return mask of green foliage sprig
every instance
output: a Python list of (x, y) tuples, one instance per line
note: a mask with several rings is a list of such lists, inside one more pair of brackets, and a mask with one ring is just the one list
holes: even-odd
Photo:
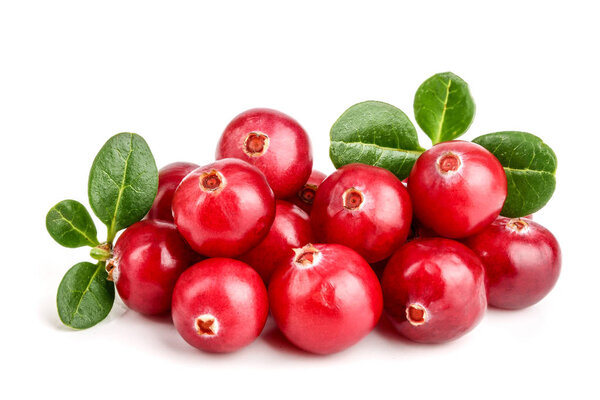
[(145, 140), (139, 135), (132, 133), (119, 133), (108, 140), (96, 156), (89, 175), (88, 192), (89, 202), (94, 213), (107, 227), (107, 240), (101, 243), (97, 240), (97, 229), (89, 213), (84, 205), (74, 200), (63, 200), (50, 209), (46, 218), (46, 227), (53, 239), (63, 246), (71, 248), (91, 246), (90, 255), (97, 263), (83, 262), (77, 263), (67, 271), (59, 286), (57, 296), (57, 306), (59, 317), (64, 324), (76, 329), (85, 329), (95, 325), (106, 317), (112, 308), (115, 296), (114, 283), (108, 280), (108, 275), (105, 269), (106, 262), (111, 256), (112, 245), (117, 233), (143, 218), (151, 207), (158, 188), (158, 172), (154, 158)]

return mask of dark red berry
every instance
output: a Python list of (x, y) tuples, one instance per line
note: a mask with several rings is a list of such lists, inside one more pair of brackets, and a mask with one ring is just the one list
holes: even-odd
[(477, 256), (465, 246), (453, 240), (438, 238), (414, 240), (401, 247), (390, 259), (383, 274), (382, 283), (385, 311), (395, 328), (404, 336), (416, 342), (429, 343), (439, 343), (456, 339), (471, 330), (482, 318), (487, 307), (483, 267)]
[(402, 183), (390, 172), (382, 168), (360, 164), (350, 164), (340, 168), (321, 183), (313, 204), (311, 216), (313, 230), (319, 242), (343, 244), (353, 249), (363, 256), (370, 264), (387, 258), (406, 241), (412, 218), (412, 209), (408, 192)]
[(312, 154), (310, 142), (308, 136), (304, 130), (294, 119), (283, 113), (269, 109), (260, 108), (249, 110), (235, 117), (224, 130), (217, 147), (216, 158), (237, 158), (245, 161), (255, 166), (264, 173), (277, 198), (285, 199), (295, 195), (307, 181), (311, 173), (312, 167)]
[(508, 309), (521, 309), (537, 303), (549, 293), (557, 281), (561, 267), (561, 253), (559, 245), (553, 234), (541, 225), (529, 219), (512, 219), (500, 217), (477, 235), (468, 238), (464, 241), (480, 258), (485, 268), (488, 300), (491, 306)]
[(286, 201), (276, 200), (276, 212), (274, 221), (268, 234), (262, 241), (248, 252), (239, 257), (240, 260), (246, 262), (258, 272), (266, 283), (268, 283), (273, 272), (277, 266), (294, 254), (293, 249), (313, 241), (313, 236), (311, 227), (309, 217), (305, 212), (298, 207)]
[(269, 298), (272, 314), (280, 330), (293, 344), (309, 352), (324, 354), (338, 352), (356, 343), (370, 332), (378, 322), (382, 309), (382, 297), (380, 285), (373, 271), (367, 263), (359, 254), (347, 247), (335, 244), (309, 244), (301, 248), (295, 249), (295, 254), (274, 272), (269, 285)]
[(273, 193), (269, 187), (263, 174), (252, 165), (236, 159), (224, 159), (197, 169), (186, 176), (177, 189), (173, 198), (173, 211), (175, 223), (182, 235), (197, 252), (209, 257), (236, 257), (248, 251), (255, 246), (267, 235), (275, 215), (275, 203)]
[(173, 222), (172, 207), (172, 200), (175, 190), (186, 175), (200, 166), (192, 163), (182, 162), (176, 162), (163, 167), (159, 172), (159, 182), (158, 191), (153, 204), (147, 216), (147, 219), (157, 219), (169, 222)]
[(210, 352), (232, 352), (248, 345), (259, 336), (265, 324), (268, 314), (268, 299), (265, 287), (259, 275), (249, 266), (241, 261), (225, 258), (212, 258), (196, 264), (184, 272), (177, 282), (173, 295), (172, 315), (174, 324), (180, 335), (191, 345), (199, 349)]
[(484, 228), (497, 218), (503, 206), (507, 193), (507, 180), (502, 166), (495, 156), (483, 147), (471, 142), (459, 141), (451, 141), (438, 144), (425, 152), (418, 158), (409, 176), (408, 187), (416, 218), (424, 225), (432, 229), (442, 236), (452, 238), (462, 238), (476, 233)]
[(298, 206), (310, 215), (315, 196), (319, 186), (327, 176), (323, 173), (317, 170), (313, 170), (308, 180), (295, 196), (293, 196), (287, 200)]
[(109, 274), (109, 278), (115, 282), (117, 291), (124, 302), (129, 308), (144, 314), (153, 315), (167, 312), (170, 308), (173, 289), (178, 278), (183, 271), (199, 258), (189, 247), (182, 238), (173, 224), (157, 220), (145, 220), (133, 224), (122, 233), (115, 245), (112, 258), (107, 261), (107, 270)]

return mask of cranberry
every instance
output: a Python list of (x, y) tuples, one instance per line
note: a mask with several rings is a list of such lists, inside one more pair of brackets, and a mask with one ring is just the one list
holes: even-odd
[(128, 307), (143, 314), (154, 315), (166, 312), (170, 309), (173, 289), (180, 274), (198, 258), (184, 241), (173, 224), (157, 220), (145, 220), (133, 224), (123, 232), (116, 243), (112, 258), (108, 260), (106, 268), (109, 273), (109, 278), (115, 282), (118, 293)]
[(409, 176), (408, 188), (416, 217), (422, 223), (442, 236), (452, 238), (461, 238), (477, 233), (497, 218), (503, 206), (507, 193), (507, 180), (502, 166), (495, 156), (483, 147), (471, 142), (459, 141), (451, 141), (438, 144), (423, 153), (417, 160)]
[(197, 252), (209, 257), (236, 257), (248, 251), (262, 240), (267, 235), (275, 215), (275, 203), (273, 194), (263, 174), (253, 166), (236, 159), (224, 159), (197, 169), (186, 176), (177, 189), (173, 198), (173, 211), (175, 223), (183, 236)]
[(471, 248), (481, 259), (485, 268), (488, 300), (491, 306), (508, 309), (521, 309), (532, 305), (538, 302), (547, 295), (554, 286), (559, 276), (561, 265), (561, 253), (559, 245), (552, 233), (539, 224), (529, 219), (512, 219), (500, 217), (480, 233), (465, 240), (465, 244)]
[(172, 313), (173, 322), (180, 335), (191, 345), (202, 350), (212, 352), (232, 352), (248, 345), (259, 336), (265, 324), (268, 314), (268, 296), (264, 285), (259, 275), (249, 266), (241, 261), (225, 258), (212, 258), (193, 265), (181, 275), (174, 289)]
[(378, 321), (382, 311), (382, 298), (381, 289), (376, 276), (367, 263), (359, 254), (347, 247), (335, 244), (310, 244), (294, 250), (296, 254), (285, 262), (274, 272), (269, 285), (269, 298), (272, 314), (282, 333), (294, 344), (300, 348), (313, 353), (326, 354), (340, 351), (356, 343), (371, 331)]
[(263, 172), (276, 197), (285, 199), (295, 195), (301, 188), (310, 176), (312, 168), (312, 155), (310, 143), (308, 136), (302, 127), (292, 118), (285, 114), (274, 110), (258, 108), (249, 110), (235, 117), (224, 130), (217, 147), (216, 158), (219, 159), (231, 157), (240, 159), (252, 164)]
[(388, 258), (407, 238), (411, 226), (412, 209), (408, 192), (401, 182), (390, 172), (382, 168), (360, 164), (350, 164), (342, 167), (328, 177), (320, 186), (314, 201), (311, 216), (313, 230), (319, 242), (343, 244), (355, 250), (365, 258), (370, 264)]
[(147, 216), (148, 219), (156, 219), (173, 222), (173, 218), (171, 206), (174, 193), (179, 184), (188, 173), (189, 173), (200, 166), (192, 163), (182, 162), (176, 162), (163, 167), (159, 172), (159, 182), (158, 191), (153, 204)]
[(484, 269), (478, 257), (468, 248), (462, 244), (452, 240), (440, 238), (416, 239), (401, 247), (391, 258), (383, 274), (382, 285), (386, 313), (394, 326), (402, 335), (414, 341), (424, 343), (440, 343), (455, 339), (470, 331), (482, 318), (487, 307), (484, 278)]
[(287, 200), (289, 201), (303, 209), (303, 210), (309, 214), (311, 213), (313, 201), (319, 186), (327, 176), (323, 173), (317, 170), (313, 170), (308, 180), (304, 185), (297, 193), (297, 194)]
[(267, 284), (273, 272), (276, 267), (294, 254), (293, 248), (299, 247), (314, 240), (308, 215), (298, 207), (286, 201), (276, 200), (276, 212), (274, 221), (268, 234), (259, 244), (239, 258), (242, 261), (246, 262), (258, 272)]

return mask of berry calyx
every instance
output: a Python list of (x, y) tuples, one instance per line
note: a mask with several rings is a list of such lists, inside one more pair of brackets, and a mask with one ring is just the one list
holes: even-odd
[(353, 188), (349, 188), (344, 192), (343, 197), (343, 206), (348, 210), (356, 210), (360, 208), (364, 201), (364, 197), (361, 191), (357, 189)]
[(261, 132), (252, 132), (248, 134), (245, 140), (243, 149), (245, 153), (250, 157), (259, 157), (266, 153), (268, 149), (270, 141), (269, 137), (265, 134)]
[(411, 325), (416, 326), (422, 325), (426, 322), (427, 314), (427, 310), (421, 305), (417, 303), (409, 305), (406, 309), (406, 317), (408, 321)]
[(200, 179), (201, 183), (201, 187), (204, 191), (209, 192), (213, 192), (223, 187), (223, 179), (220, 173), (215, 170), (210, 170), (212, 171), (202, 174)]
[(218, 334), (219, 327), (219, 323), (213, 315), (209, 314), (204, 314), (198, 317), (197, 317), (195, 322), (196, 326), (197, 334), (200, 336), (214, 336)]
[(317, 263), (320, 257), (320, 251), (310, 243), (301, 248), (297, 248), (293, 249), (295, 254), (294, 263), (300, 267), (304, 267), (305, 268), (313, 266)]
[(451, 152), (449, 152), (442, 155), (437, 161), (437, 166), (439, 171), (443, 173), (450, 173), (458, 171), (462, 163), (460, 158), (458, 155)]

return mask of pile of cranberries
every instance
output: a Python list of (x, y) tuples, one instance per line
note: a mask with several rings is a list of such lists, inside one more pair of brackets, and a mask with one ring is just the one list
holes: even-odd
[(145, 314), (171, 313), (176, 330), (190, 345), (209, 352), (231, 352), (250, 344), (260, 335), (270, 312), (285, 338), (306, 351), (323, 354), (340, 351), (358, 342), (376, 326), (383, 312), (400, 334), (418, 343), (440, 343), (458, 338), (474, 328), (482, 318), (488, 305), (508, 309), (520, 309), (539, 302), (556, 284), (561, 264), (560, 247), (551, 232), (529, 218), (511, 219), (499, 216), (507, 194), (507, 178), (499, 161), (483, 147), (467, 141), (442, 142), (422, 154), (404, 183), (386, 169), (362, 164), (347, 164), (328, 176), (313, 170), (310, 142), (305, 130), (292, 118), (275, 110), (255, 109), (240, 114), (226, 128), (218, 143), (215, 162), (201, 167), (188, 163), (173, 163), (160, 170), (158, 195), (146, 219), (129, 227), (119, 238), (106, 268), (122, 299), (129, 308)]

